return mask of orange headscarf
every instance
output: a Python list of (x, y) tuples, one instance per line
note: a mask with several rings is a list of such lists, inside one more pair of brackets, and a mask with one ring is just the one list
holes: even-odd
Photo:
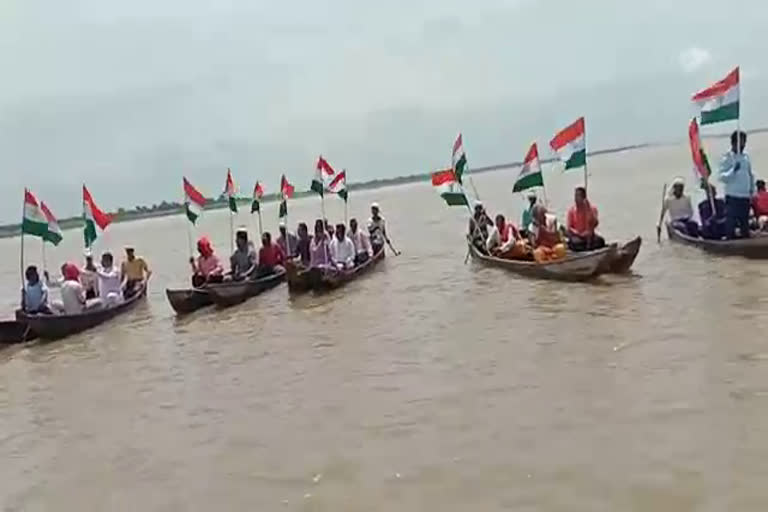
[(64, 279), (70, 281), (75, 281), (79, 280), (79, 276), (80, 272), (76, 264), (71, 263), (67, 263), (62, 266), (62, 271)]
[(214, 252), (210, 241), (208, 238), (203, 236), (198, 240), (197, 245), (198, 250), (204, 258), (208, 258), (213, 255)]

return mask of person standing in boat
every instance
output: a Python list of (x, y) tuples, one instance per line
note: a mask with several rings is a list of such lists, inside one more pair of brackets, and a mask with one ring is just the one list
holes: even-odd
[(271, 275), (283, 270), (286, 258), (284, 253), (282, 247), (272, 241), (270, 232), (266, 231), (262, 235), (262, 246), (259, 251), (258, 264), (256, 274), (258, 278)]
[(368, 228), (373, 254), (378, 254), (379, 250), (383, 250), (384, 245), (388, 240), (386, 226), (386, 222), (384, 218), (380, 213), (380, 208), (378, 202), (373, 202), (370, 207), (371, 215), (370, 219), (368, 221)]
[(701, 223), (700, 234), (702, 238), (715, 240), (719, 240), (726, 236), (726, 225), (725, 202), (721, 199), (717, 197), (717, 191), (715, 187), (709, 183), (703, 182), (702, 187), (708, 195), (698, 205), (699, 216)]
[[(684, 193), (685, 184), (683, 179), (678, 177), (673, 181), (671, 193), (663, 200), (662, 211), (660, 217), (660, 223), (663, 221), (668, 212), (672, 228), (682, 233), (692, 237), (699, 237), (699, 224), (693, 219), (694, 215), (692, 204), (690, 197)], [(662, 229), (659, 223), (657, 230)]]
[(335, 229), (335, 236), (330, 245), (330, 253), (332, 262), (335, 267), (342, 270), (354, 268), (355, 264), (355, 247), (352, 241), (346, 235), (346, 228), (344, 224), (338, 224)]
[(101, 263), (101, 267), (97, 269), (99, 296), (100, 303), (104, 306), (113, 306), (121, 303), (124, 299), (122, 278), (121, 273), (114, 264), (114, 260), (113, 256), (109, 251), (102, 254)]
[(124, 294), (125, 298), (129, 298), (139, 291), (141, 287), (145, 286), (152, 273), (144, 259), (135, 255), (135, 250), (133, 246), (125, 247), (126, 259), (121, 265), (121, 274), (124, 281)]
[(726, 230), (728, 238), (737, 238), (736, 230), (739, 229), (739, 237), (746, 238), (750, 237), (749, 222), (749, 216), (751, 201), (755, 191), (754, 177), (752, 173), (750, 157), (744, 150), (746, 146), (747, 136), (744, 131), (734, 131), (731, 136), (731, 150), (723, 155), (720, 162), (719, 171), (719, 180), (725, 184)]
[(192, 256), (189, 261), (192, 271), (192, 281), (193, 287), (197, 288), (202, 286), (207, 283), (217, 283), (222, 282), (223, 278), (224, 270), (218, 257), (215, 253), (210, 241), (207, 237), (200, 237), (197, 242), (197, 248), (199, 255), (196, 262)]
[(523, 238), (527, 238), (530, 228), (532, 221), (532, 215), (533, 209), (537, 202), (537, 197), (535, 192), (529, 191), (527, 195), (528, 202), (529, 204), (527, 208), (523, 210), (521, 220), (520, 230), (520, 234)]
[(366, 232), (359, 229), (356, 217), (349, 220), (350, 228), (349, 237), (354, 244), (355, 252), (355, 264), (360, 265), (366, 262), (370, 259), (372, 250), (371, 249), (370, 237)]
[(85, 265), (80, 271), (80, 281), (85, 290), (87, 300), (91, 300), (97, 298), (99, 294), (98, 289), (98, 282), (97, 269), (93, 261), (93, 257), (90, 249), (87, 249), (85, 253)]
[(331, 266), (330, 250), (329, 245), (329, 239), (325, 227), (324, 221), (321, 219), (317, 219), (314, 228), (314, 235), (310, 244), (310, 266), (314, 268), (326, 268)]
[(247, 231), (244, 227), (237, 230), (235, 240), (236, 246), (235, 250), (230, 259), (231, 269), (231, 275), (233, 280), (242, 280), (250, 277), (256, 272), (257, 266), (257, 254), (253, 243), (249, 241)]
[(587, 197), (587, 193), (584, 187), (579, 186), (575, 188), (574, 197), (575, 204), (570, 208), (567, 214), (567, 224), (568, 248), (573, 251), (587, 251), (599, 249), (605, 246), (605, 240), (595, 231), (599, 223), (598, 211), (596, 207), (591, 204)]

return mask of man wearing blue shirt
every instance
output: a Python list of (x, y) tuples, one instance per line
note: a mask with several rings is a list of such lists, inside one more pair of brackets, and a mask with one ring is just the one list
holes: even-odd
[(755, 190), (754, 180), (749, 155), (743, 150), (746, 146), (747, 136), (744, 131), (735, 131), (731, 136), (731, 150), (722, 157), (719, 168), (719, 179), (725, 186), (726, 220), (726, 233), (729, 238), (736, 238), (736, 229), (738, 226), (741, 237), (749, 237), (749, 215), (751, 200)]

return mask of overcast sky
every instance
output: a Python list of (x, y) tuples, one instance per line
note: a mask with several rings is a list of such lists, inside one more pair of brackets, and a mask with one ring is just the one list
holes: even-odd
[(529, 142), (537, 138), (544, 147), (554, 131), (581, 115), (587, 115), (588, 144), (592, 148), (685, 136), (690, 94), (725, 75), (736, 64), (742, 65), (743, 123), (747, 128), (768, 125), (764, 31), (768, 24), (768, 2), (749, 0), (734, 4), (704, 0), (486, 0), (392, 0), (385, 2), (346, 0), (266, 2), (252, 0), (5, 0), (0, 7), (0, 56), (4, 67), (0, 96), (0, 171), (3, 181), (0, 221), (15, 222), (20, 214), (21, 189), (28, 185), (62, 217), (80, 212), (80, 183), (86, 182), (99, 203), (108, 209), (180, 198), (180, 178), (185, 174), (209, 196), (221, 192), (227, 167), (232, 167), (237, 184), (247, 193), (257, 178), (272, 192), (282, 171), (301, 189), (308, 186), (316, 156), (321, 153), (335, 166), (348, 168), (351, 181), (429, 171), (447, 164), (454, 136), (462, 130), (471, 167), (521, 159)]

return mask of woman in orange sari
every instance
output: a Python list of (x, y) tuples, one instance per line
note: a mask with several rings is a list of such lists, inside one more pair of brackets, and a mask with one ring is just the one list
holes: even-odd
[(507, 222), (502, 214), (498, 214), (495, 219), (495, 224), (490, 231), (487, 241), (487, 249), (494, 256), (506, 259), (530, 259), (531, 252), (526, 242), (522, 239), (518, 230), (511, 222)]
[(566, 246), (562, 242), (559, 231), (556, 225), (556, 220), (547, 221), (547, 209), (542, 205), (536, 205), (532, 213), (533, 221), (533, 229), (531, 233), (531, 241), (534, 248), (533, 255), (536, 262), (543, 263), (554, 261), (564, 258), (566, 254)]

